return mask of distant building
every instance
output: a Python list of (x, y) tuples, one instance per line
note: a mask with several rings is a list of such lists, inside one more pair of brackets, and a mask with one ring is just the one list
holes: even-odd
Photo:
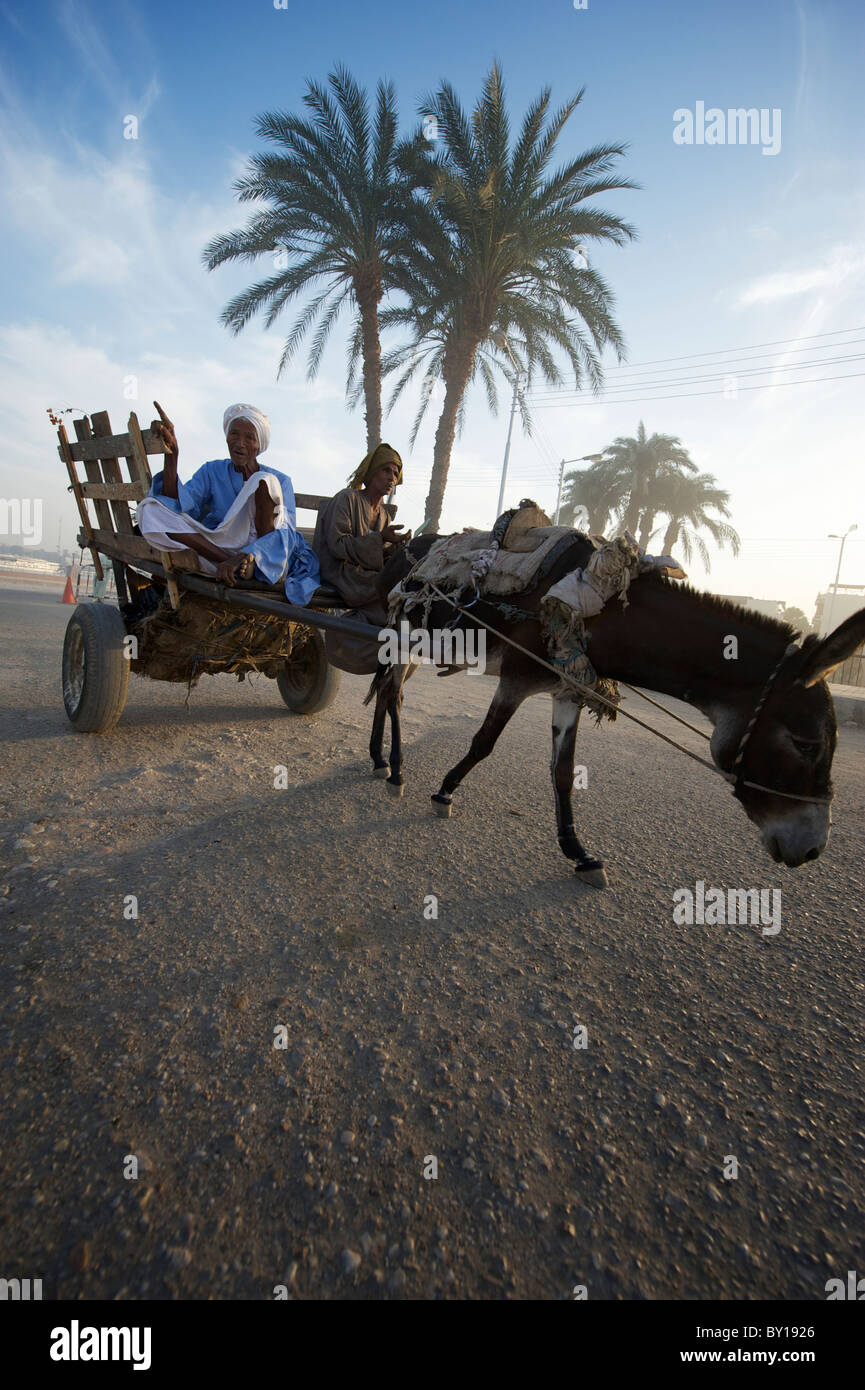
[(61, 566), (55, 562), (23, 554), (19, 552), (0, 553), (0, 566), (4, 571), (29, 574), (39, 574), (56, 576), (63, 573)]
[(786, 605), (783, 600), (758, 599), (751, 596), (733, 595), (718, 595), (718, 597), (769, 617), (781, 619)]
[(854, 613), (865, 607), (865, 585), (851, 585), (839, 584), (837, 594), (832, 590), (817, 595), (815, 614), (812, 626), (821, 638), (839, 626)]

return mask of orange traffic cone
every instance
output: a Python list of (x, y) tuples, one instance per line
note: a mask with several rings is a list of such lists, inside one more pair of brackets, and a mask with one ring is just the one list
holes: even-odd
[(67, 576), (66, 582), (61, 601), (64, 604), (75, 604), (75, 599), (70, 576)]

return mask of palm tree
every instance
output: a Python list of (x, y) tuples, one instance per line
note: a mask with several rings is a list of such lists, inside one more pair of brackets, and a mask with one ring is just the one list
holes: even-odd
[(646, 551), (653, 530), (655, 513), (662, 509), (653, 504), (653, 483), (666, 469), (685, 470), (696, 473), (697, 469), (678, 437), (656, 433), (647, 437), (644, 423), (640, 420), (636, 437), (618, 437), (604, 451), (611, 461), (630, 474), (630, 485), (623, 517), (623, 528), (636, 535), (639, 527), (638, 543)]
[(606, 458), (585, 468), (570, 471), (564, 478), (560, 516), (562, 525), (573, 525), (580, 509), (588, 511), (588, 531), (597, 534), (604, 534), (612, 517), (620, 520), (630, 489), (632, 474), (615, 459)]
[(279, 377), (313, 323), (319, 321), (308, 356), (308, 378), (316, 376), (328, 337), (346, 303), (355, 311), (358, 327), (352, 346), (361, 359), (368, 448), (381, 440), (381, 358), (378, 305), (393, 285), (394, 268), (412, 249), (416, 219), (411, 180), (399, 158), (412, 148), (397, 141), (397, 110), (393, 84), (378, 83), (375, 117), (371, 122), (368, 95), (342, 66), (328, 76), (328, 89), (310, 80), (303, 100), (314, 119), (282, 113), (264, 113), (256, 119), (257, 133), (280, 148), (251, 157), (251, 171), (235, 185), (240, 202), (264, 202), (242, 230), (214, 238), (202, 253), (209, 270), (230, 261), (248, 261), (276, 253), (276, 272), (235, 296), (224, 309), (221, 320), (237, 334), (260, 311), (266, 312), (265, 325), (271, 327), (286, 304), (305, 292), (314, 292), (287, 336), (278, 371)]
[(809, 634), (812, 630), (811, 624), (803, 611), (798, 607), (785, 605), (780, 619), (804, 635)]
[[(730, 493), (719, 486), (714, 475), (705, 473), (687, 476), (670, 467), (655, 483), (651, 503), (656, 513), (666, 514), (669, 519), (661, 547), (663, 554), (672, 554), (675, 547), (680, 546), (686, 563), (690, 562), (695, 548), (699, 553), (706, 573), (711, 568), (707, 546), (698, 531), (706, 530), (718, 546), (729, 545), (735, 557), (741, 550), (741, 540), (736, 530), (728, 524)], [(709, 516), (710, 511), (718, 513), (718, 517)]]
[[(437, 132), (439, 151), (418, 153), (406, 163), (428, 194), (429, 222), (397, 277), (408, 303), (386, 311), (381, 322), (410, 328), (411, 341), (386, 358), (385, 371), (403, 368), (390, 404), (424, 364), (426, 371), (413, 441), (438, 378), (444, 383), (444, 396), (437, 428), (426, 515), (438, 526), (454, 440), (468, 384), (480, 376), (492, 411), (496, 411), (496, 371), (528, 390), (537, 372), (552, 386), (564, 380), (553, 353), (558, 348), (567, 358), (578, 386), (585, 377), (595, 390), (601, 383), (600, 353), (609, 344), (622, 359), (623, 339), (612, 317), (612, 293), (596, 271), (574, 265), (574, 250), (592, 240), (622, 245), (634, 235), (632, 228), (613, 214), (584, 204), (596, 194), (636, 186), (610, 172), (626, 147), (619, 145), (596, 146), (548, 173), (559, 135), (582, 99), (582, 90), (549, 118), (550, 91), (547, 87), (529, 108), (512, 149), (501, 71), (494, 64), (470, 119), (466, 116), (452, 87), (447, 82), (421, 106), (421, 115)], [(529, 424), (522, 396), (523, 422)]]

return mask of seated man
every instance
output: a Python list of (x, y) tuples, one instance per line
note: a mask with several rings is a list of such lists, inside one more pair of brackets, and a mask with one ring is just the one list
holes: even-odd
[(305, 604), (321, 582), (316, 557), (297, 530), (292, 482), (287, 476), (258, 463), (258, 455), (266, 450), (271, 439), (268, 418), (253, 406), (240, 404), (227, 408), (223, 422), (230, 458), (206, 462), (186, 485), (177, 479), (178, 447), (173, 425), (155, 401), (161, 419), (150, 426), (168, 447), (163, 473), (155, 475), (149, 495), (138, 504), (137, 521), (143, 537), (160, 550), (193, 549), (201, 558), (201, 568), (233, 586), (237, 577), (252, 577), (272, 585), (284, 581), (285, 594), (292, 603)]
[(349, 608), (362, 609), (372, 606), (381, 609), (375, 586), (377, 578), (395, 544), (405, 544), (411, 533), (402, 538), (398, 533), (404, 528), (392, 523), (382, 500), (402, 481), (402, 460), (389, 444), (381, 443), (366, 456), (350, 480), (349, 486), (336, 494), (325, 509), (319, 512), (312, 546), (318, 557), (323, 581), (337, 589)]
[[(386, 611), (376, 591), (377, 578), (394, 548), (406, 544), (412, 533), (401, 536), (402, 526), (393, 524), (383, 500), (402, 480), (402, 460), (389, 444), (381, 443), (365, 457), (350, 480), (349, 486), (336, 494), (318, 516), (313, 543), (320, 565), (322, 582), (335, 588), (356, 617), (379, 629), (386, 624)], [(328, 659), (342, 669), (361, 674), (373, 674), (377, 665), (377, 642), (372, 633), (368, 639), (329, 632), (325, 636)]]

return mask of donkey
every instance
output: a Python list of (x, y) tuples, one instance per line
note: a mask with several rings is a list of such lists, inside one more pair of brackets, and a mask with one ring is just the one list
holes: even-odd
[[(828, 842), (833, 794), (830, 775), (837, 735), (834, 707), (825, 679), (865, 641), (865, 609), (859, 610), (823, 641), (810, 635), (800, 644), (790, 626), (650, 572), (632, 580), (627, 607), (614, 600), (586, 624), (586, 651), (598, 675), (680, 699), (700, 710), (715, 726), (709, 746), (714, 765), (733, 785), (734, 795), (761, 833), (764, 846), (774, 860), (793, 868), (818, 857)], [(581, 880), (600, 888), (607, 884), (603, 861), (587, 852), (575, 832), (572, 803), (575, 742), (583, 701), (573, 687), (512, 646), (487, 632), (486, 674), (498, 676), (498, 686), (486, 716), (464, 757), (447, 773), (432, 802), (438, 815), (450, 816), (454, 792), (475, 765), (490, 754), (502, 730), (525, 699), (541, 691), (552, 694), (552, 772), (559, 846)], [(537, 613), (546, 591), (564, 575), (587, 563), (593, 549), (588, 538), (575, 533), (574, 540), (536, 589), (519, 595), (519, 616), (492, 598), (479, 600), (459, 621), (477, 627), (475, 616), (541, 659), (547, 657)], [(383, 665), (374, 677), (366, 702), (376, 700), (370, 751), (376, 776), (388, 773), (381, 749), (386, 711), (392, 727), (388, 789), (399, 796), (403, 786), (399, 714), (404, 683), (413, 666)], [(438, 537), (426, 537), (393, 556), (380, 577), (383, 598)], [(437, 599), (428, 611), (427, 629), (453, 624), (454, 608)]]

